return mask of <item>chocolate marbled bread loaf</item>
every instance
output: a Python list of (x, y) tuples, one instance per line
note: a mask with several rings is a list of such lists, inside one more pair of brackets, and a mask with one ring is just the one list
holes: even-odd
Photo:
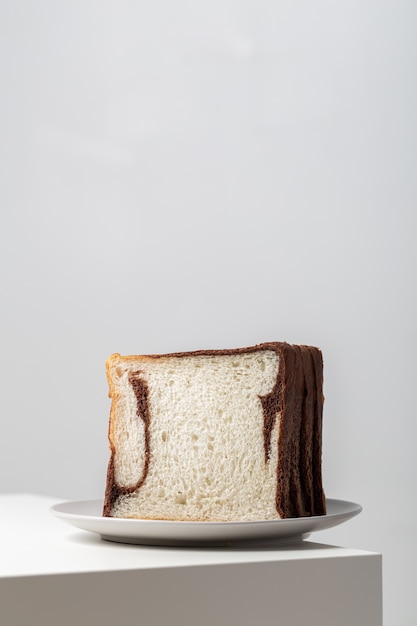
[(107, 516), (152, 519), (211, 521), (265, 520), (325, 514), (325, 500), (322, 487), (321, 466), (323, 388), (323, 369), (321, 352), (318, 348), (280, 343), (265, 343), (252, 347), (231, 350), (205, 351), (145, 356), (110, 356), (106, 365), (112, 403), (109, 428), (110, 457), (103, 514)]

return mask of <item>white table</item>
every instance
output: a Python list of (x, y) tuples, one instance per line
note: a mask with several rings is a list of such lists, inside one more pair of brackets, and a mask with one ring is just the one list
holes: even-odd
[(154, 626), (260, 626), (276, 624), (299, 626), (303, 624), (326, 626), (382, 626), (382, 571), (381, 554), (306, 542), (284, 546), (273, 545), (232, 548), (174, 548), (134, 546), (103, 541), (97, 535), (76, 529), (53, 517), (48, 508), (58, 500), (41, 496), (16, 494), (0, 496), (0, 624), (7, 626), (75, 626), (139, 625)]

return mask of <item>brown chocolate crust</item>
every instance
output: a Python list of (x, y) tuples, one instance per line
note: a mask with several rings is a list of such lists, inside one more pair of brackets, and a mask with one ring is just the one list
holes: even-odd
[(327, 512), (322, 486), (321, 465), (323, 397), (322, 392), (322, 375), (323, 367), (321, 353), (317, 348), (305, 346), (290, 346), (286, 344), (283, 348), (282, 366), (284, 383), (278, 452), (277, 510), (282, 518), (323, 515)]
[[(203, 350), (152, 355), (123, 357), (128, 360), (157, 359), (171, 357), (227, 355), (235, 355), (263, 350), (274, 350), (279, 358), (279, 370), (276, 383), (271, 393), (260, 398), (264, 415), (264, 445), (265, 463), (270, 459), (271, 436), (277, 416), (280, 415), (280, 428), (278, 448), (276, 507), (281, 518), (322, 515), (326, 512), (325, 498), (322, 487), (321, 465), (323, 397), (322, 393), (323, 375), (323, 365), (320, 349), (308, 346), (296, 346), (281, 342), (272, 342), (244, 348), (219, 350)], [(107, 483), (103, 513), (104, 516), (110, 516), (113, 505), (119, 496), (128, 494), (140, 488), (146, 478), (150, 457), (148, 392), (146, 382), (140, 378), (140, 372), (134, 372), (128, 378), (134, 390), (137, 401), (137, 415), (145, 424), (145, 463), (142, 476), (136, 485), (128, 488), (117, 486), (114, 476), (114, 459), (115, 451), (112, 447), (107, 476)]]

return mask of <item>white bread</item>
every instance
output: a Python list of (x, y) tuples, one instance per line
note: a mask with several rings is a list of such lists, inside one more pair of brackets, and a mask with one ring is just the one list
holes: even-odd
[(112, 402), (109, 428), (110, 458), (103, 515), (118, 517), (204, 521), (232, 521), (255, 520), (325, 513), (324, 498), (321, 485), (321, 453), (322, 359), (318, 349), (277, 343), (271, 343), (237, 350), (207, 351), (161, 355), (121, 357), (118, 353), (107, 360), (107, 374)]

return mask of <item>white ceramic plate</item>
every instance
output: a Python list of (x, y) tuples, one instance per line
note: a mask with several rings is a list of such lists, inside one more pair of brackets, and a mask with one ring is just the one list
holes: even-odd
[(98, 534), (105, 540), (132, 544), (176, 546), (223, 545), (242, 543), (278, 542), (285, 543), (304, 540), (313, 532), (322, 531), (340, 524), (359, 514), (362, 509), (361, 505), (341, 500), (327, 499), (327, 514), (323, 516), (283, 519), (284, 520), (245, 522), (197, 522), (108, 518), (101, 515), (103, 505), (101, 500), (76, 501), (57, 504), (51, 507), (51, 512), (64, 521), (78, 528)]

